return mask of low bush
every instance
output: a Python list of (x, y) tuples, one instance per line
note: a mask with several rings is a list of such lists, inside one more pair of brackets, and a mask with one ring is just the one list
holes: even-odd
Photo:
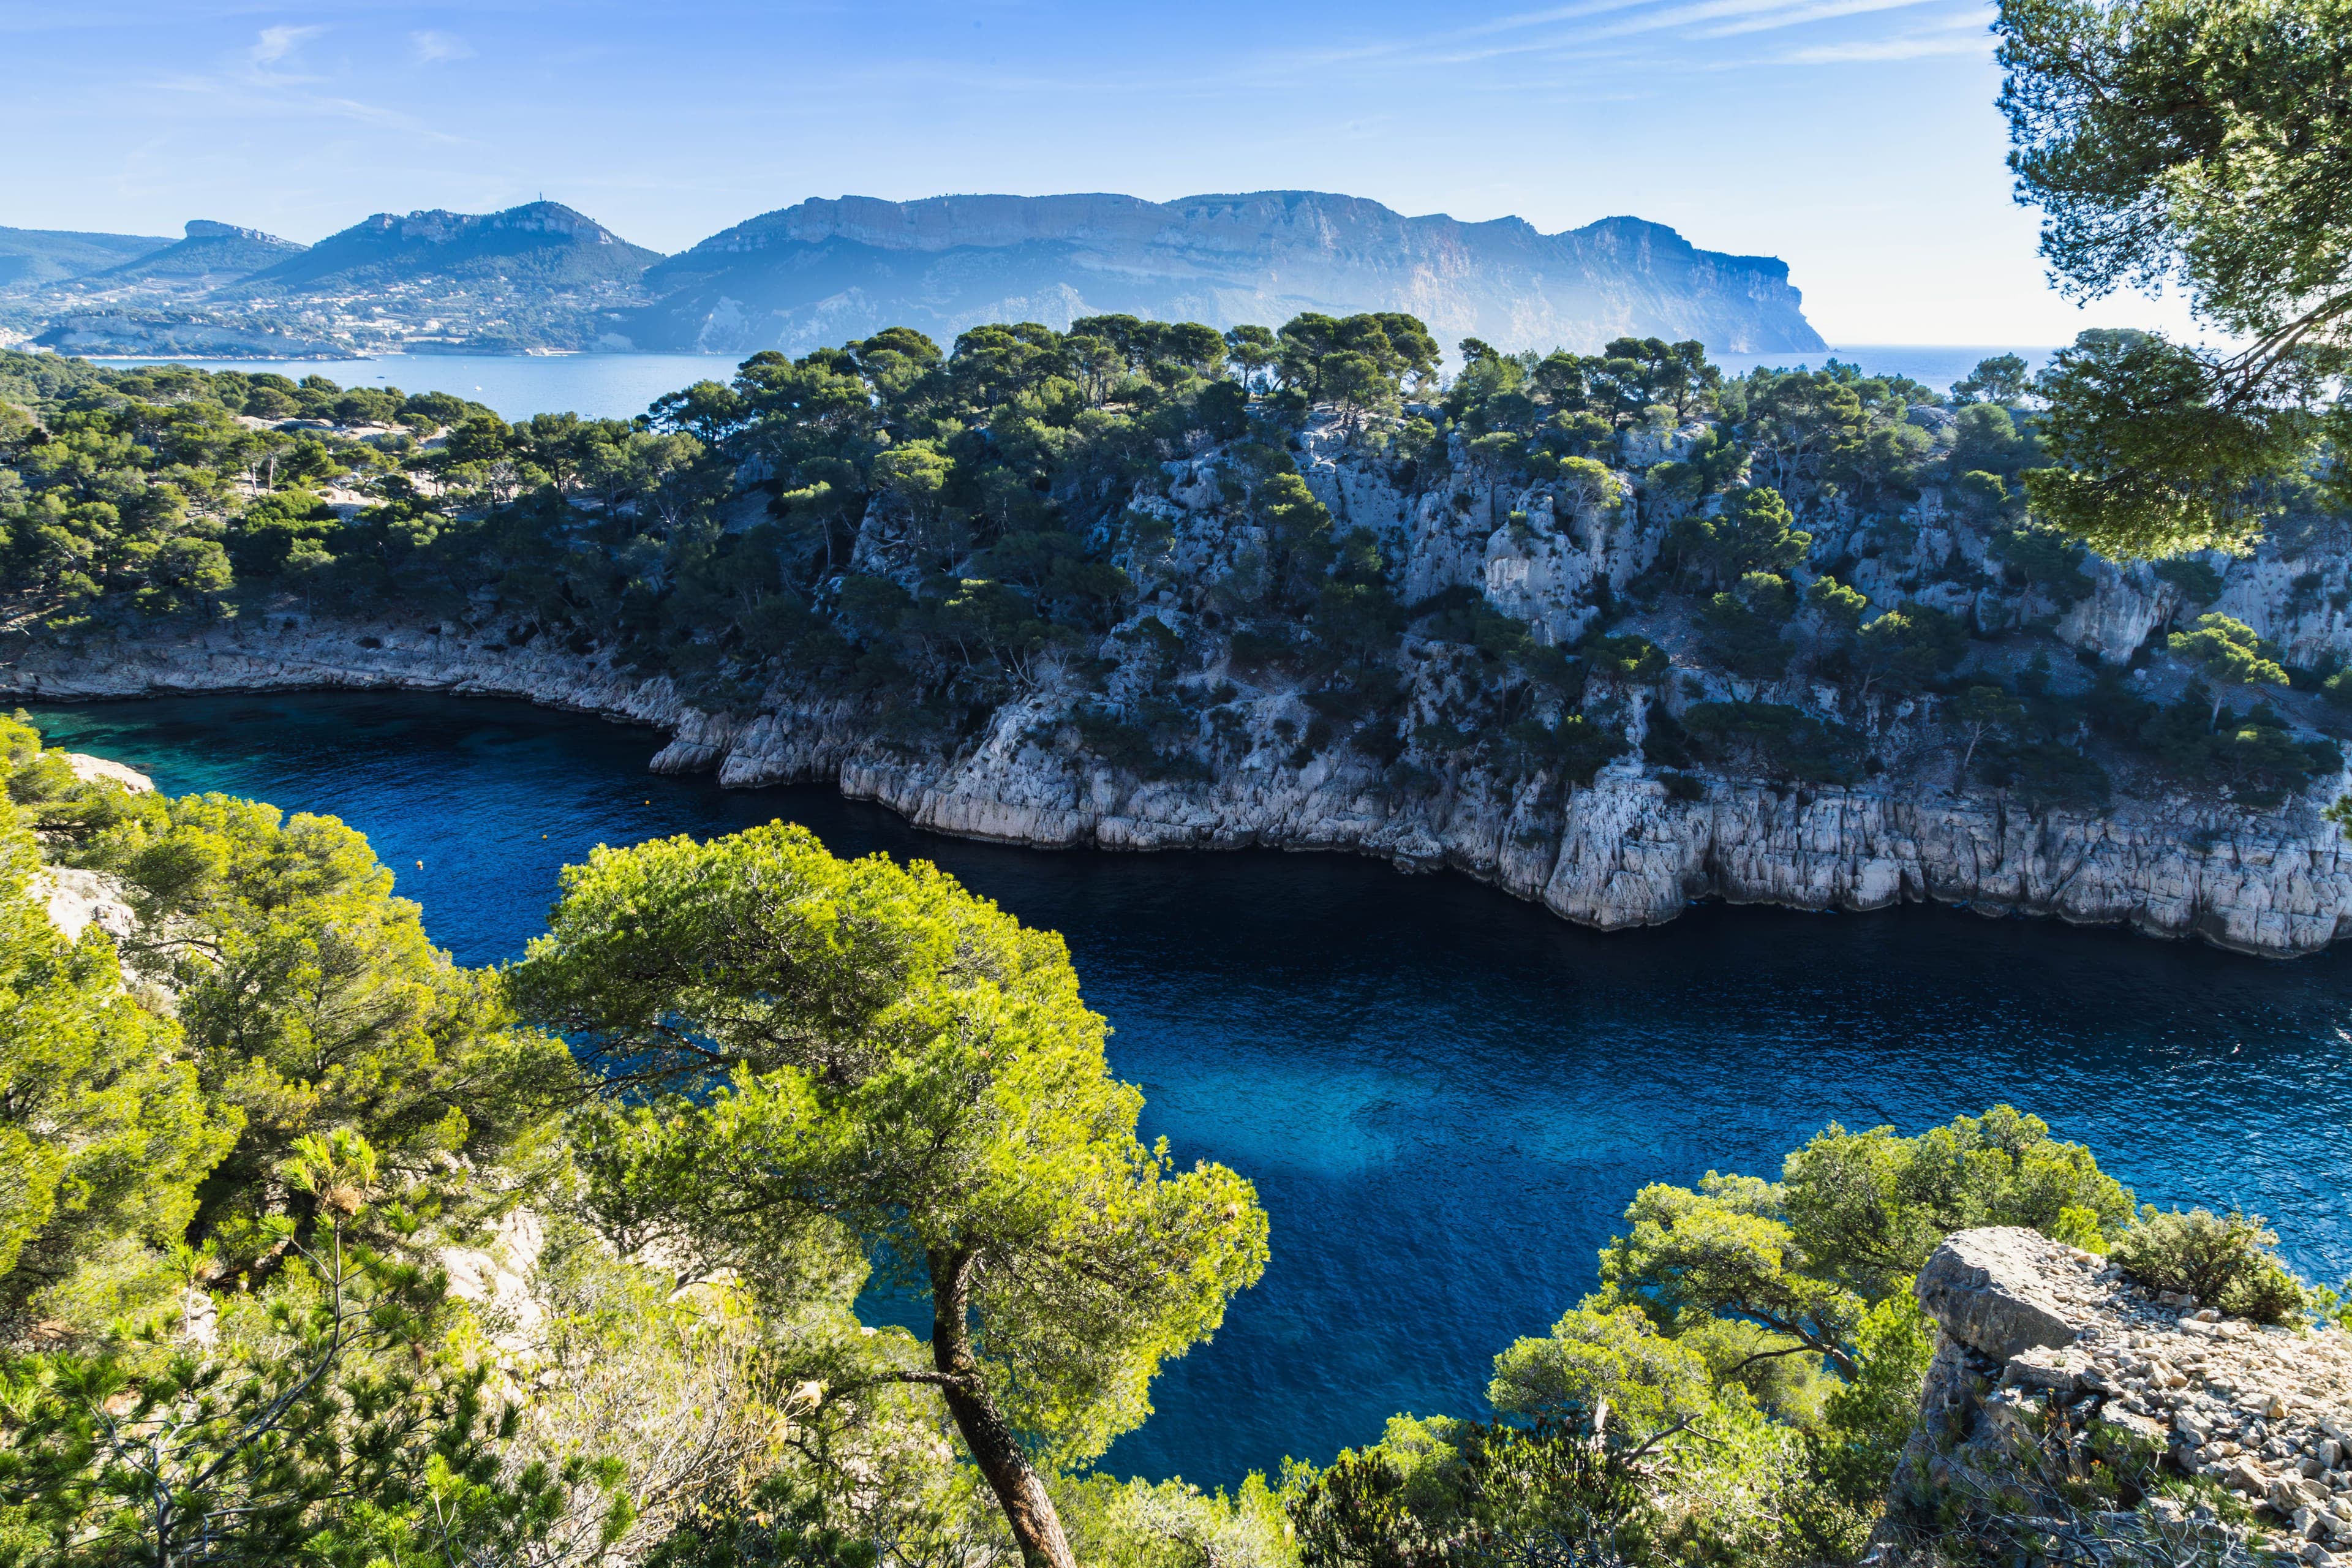
[(2166, 1213), (2149, 1205), (2113, 1245), (2111, 1255), (2130, 1279), (2153, 1289), (2184, 1293), (2224, 1312), (2266, 1323), (2286, 1322), (2305, 1306), (2304, 1289), (2271, 1250), (2278, 1237), (2264, 1227), (2261, 1217), (2235, 1212), (2220, 1216), (2201, 1207)]

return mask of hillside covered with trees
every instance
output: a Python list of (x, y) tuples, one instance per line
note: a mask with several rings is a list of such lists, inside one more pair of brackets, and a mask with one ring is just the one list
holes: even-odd
[(2028, 517), (2025, 476), (2043, 468), (2039, 397), (2017, 361), (1991, 360), (1948, 394), (1838, 366), (1723, 377), (1695, 344), (1625, 340), (1601, 354), (1505, 355), (1469, 339), (1461, 374), (1440, 380), (1437, 344), (1416, 320), (1393, 314), (1217, 331), (1122, 317), (975, 329), (948, 352), (904, 329), (792, 360), (773, 353), (664, 398), (634, 422), (544, 415), (514, 426), (455, 396), (169, 369), (123, 374), (38, 356), (0, 361), (7, 423), (0, 489), (15, 648), (70, 660), (190, 627), (271, 628), (392, 620), (491, 653), (539, 645), (671, 684), (711, 714), (824, 713), (887, 754), (953, 758), (1003, 745), (1058, 776), (1212, 789), (1250, 772), (1347, 766), (1388, 800), (1533, 797), (1556, 817), (1604, 765), (1633, 769), (1683, 797), (1710, 776), (2001, 795), (2030, 810), (2179, 799), (2271, 813), (2333, 783), (2352, 689), (2343, 521), (2315, 479), (2273, 486), (2262, 550), (2113, 563)]

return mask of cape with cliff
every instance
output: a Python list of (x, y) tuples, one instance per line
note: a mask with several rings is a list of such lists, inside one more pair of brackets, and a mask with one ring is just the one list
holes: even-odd
[(0, 228), (0, 341), (91, 354), (328, 358), (383, 352), (803, 352), (906, 324), (944, 342), (975, 324), (1027, 319), (1057, 328), (1107, 311), (1226, 327), (1312, 312), (1412, 311), (1449, 339), (1471, 334), (1509, 349), (1563, 345), (1587, 353), (1622, 334), (1701, 340), (1728, 352), (1820, 351), (1782, 261), (1701, 250), (1667, 226), (1623, 216), (1550, 235), (1515, 216), (1480, 222), (1403, 215), (1360, 196), (1282, 190), (1155, 202), (1117, 195), (943, 196), (904, 203), (854, 196), (805, 201), (738, 224), (667, 258), (560, 203), (539, 201), (492, 214), (379, 213), (308, 247), (248, 227), (196, 219), (182, 239)]
[(2274, 957), (2317, 952), (2352, 918), (2352, 854), (2337, 827), (2352, 578), (2341, 517), (2288, 505), (2254, 553), (2120, 565), (2089, 555), (2024, 516), (2016, 475), (2038, 460), (2024, 366), (1995, 359), (1950, 394), (1843, 366), (1723, 378), (1694, 342), (1623, 339), (1596, 353), (1507, 354), (1473, 338), (1450, 381), (1421, 321), (1394, 311), (1230, 331), (1119, 315), (971, 330), (948, 351), (903, 327), (798, 357), (766, 352), (625, 423), (549, 416), (514, 426), (456, 397), (171, 369), (123, 374), (38, 355), (0, 361), (11, 610), (0, 683), (22, 701), (232, 689), (377, 686), (509, 694), (663, 726), (672, 736), (654, 765), (744, 784), (823, 779), (944, 832), (1042, 846), (1339, 848), (1466, 873), (1603, 929), (1660, 922), (1699, 898), (1863, 911), (1916, 900), (2133, 927)]

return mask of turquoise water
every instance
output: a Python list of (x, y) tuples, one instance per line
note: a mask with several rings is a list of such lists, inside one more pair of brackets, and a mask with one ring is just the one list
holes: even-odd
[[(547, 412), (572, 411), (592, 417), (629, 418), (645, 412), (655, 397), (703, 379), (726, 380), (734, 373), (736, 359), (721, 355), (602, 353), (541, 357), (497, 355), (403, 355), (341, 361), (108, 360), (100, 363), (124, 367), (177, 362), (209, 370), (268, 371), (297, 378), (320, 374), (345, 387), (395, 385), (409, 393), (444, 390), (484, 404), (511, 421)], [(1864, 345), (1831, 348), (1817, 353), (1716, 354), (1715, 361), (1733, 375), (1761, 365), (1819, 367), (1831, 357), (1858, 364), (1867, 372), (1902, 374), (1941, 391), (1987, 356), (2015, 351), (2039, 367), (2051, 351), (1937, 345)]]
[(472, 964), (514, 956), (542, 925), (560, 865), (599, 843), (724, 831), (780, 816), (805, 823), (836, 850), (929, 857), (1026, 920), (1066, 933), (1091, 1004), (1112, 1020), (1112, 1065), (1147, 1092), (1146, 1135), (1167, 1135), (1179, 1160), (1222, 1159), (1255, 1180), (1272, 1218), (1274, 1261), (1214, 1339), (1162, 1374), (1153, 1419), (1111, 1451), (1113, 1470), (1213, 1482), (1375, 1437), (1387, 1414), (1475, 1411), (1493, 1354), (1517, 1335), (1538, 1332), (1594, 1283), (1594, 1254), (1637, 1187), (1719, 1169), (1772, 1173), (1782, 1152), (1830, 1120), (1915, 1129), (2004, 1099), (2040, 1111), (2154, 1202), (2243, 1205), (2272, 1216), (2298, 1268), (2329, 1280), (2350, 1269), (2352, 966), (2338, 953), (2284, 965), (2105, 932), (1917, 908), (1855, 918), (1709, 906), (1658, 931), (1599, 936), (1457, 877), (1403, 877), (1381, 864), (1335, 856), (1041, 853), (940, 839), (817, 788), (739, 792), (645, 773), (656, 734), (488, 700), (325, 694), (299, 697), (173, 699), (42, 710), (52, 739), (145, 768), (167, 792), (222, 789), (341, 816), (369, 834), (438, 942)]

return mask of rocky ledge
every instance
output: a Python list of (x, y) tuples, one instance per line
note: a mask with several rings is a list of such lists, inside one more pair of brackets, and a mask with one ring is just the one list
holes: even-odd
[[(2134, 1286), (2105, 1260), (2021, 1228), (1962, 1231), (1945, 1241), (1918, 1278), (1917, 1298), (1938, 1327), (1937, 1348), (1923, 1389), (1921, 1420), (1898, 1472), (1890, 1516), (1916, 1540), (1958, 1531), (2004, 1547), (2021, 1548), (2027, 1536), (2075, 1548), (2068, 1561), (2237, 1562), (2293, 1554), (2316, 1565), (2352, 1562), (2352, 1337), (2334, 1328), (2301, 1331), (2231, 1319), (2188, 1298)], [(1905, 1562), (1900, 1534), (1893, 1534), (1881, 1560)]]
[(1565, 799), (1470, 776), (1412, 795), (1382, 788), (1377, 768), (1339, 749), (1293, 765), (1289, 739), (1313, 717), (1297, 697), (1275, 695), (1257, 705), (1239, 763), (1202, 759), (1206, 778), (1146, 780), (1036, 741), (1036, 722), (1058, 700), (1052, 690), (1004, 706), (982, 734), (944, 755), (892, 747), (856, 705), (776, 689), (750, 715), (698, 710), (666, 678), (644, 679), (600, 654), (572, 654), (545, 637), (515, 647), (494, 632), (460, 626), (351, 625), (286, 615), (261, 629), (241, 625), (70, 650), (31, 647), (0, 663), (0, 690), (22, 701), (309, 689), (396, 689), (510, 697), (658, 727), (672, 736), (651, 764), (663, 772), (714, 771), (728, 786), (824, 781), (942, 833), (1047, 847), (1159, 848), (1258, 847), (1365, 852), (1414, 870), (1454, 868), (1604, 931), (1663, 923), (1702, 899), (1855, 912), (1931, 900), (1996, 914), (2030, 914), (2199, 940), (2242, 952), (2283, 958), (2316, 952), (2352, 929), (2352, 847), (2320, 812), (2347, 784), (2341, 778), (2264, 813), (2182, 796), (2031, 813), (1997, 795), (1877, 779), (1853, 787), (1795, 786), (1712, 770), (1662, 780), (1623, 756)]

